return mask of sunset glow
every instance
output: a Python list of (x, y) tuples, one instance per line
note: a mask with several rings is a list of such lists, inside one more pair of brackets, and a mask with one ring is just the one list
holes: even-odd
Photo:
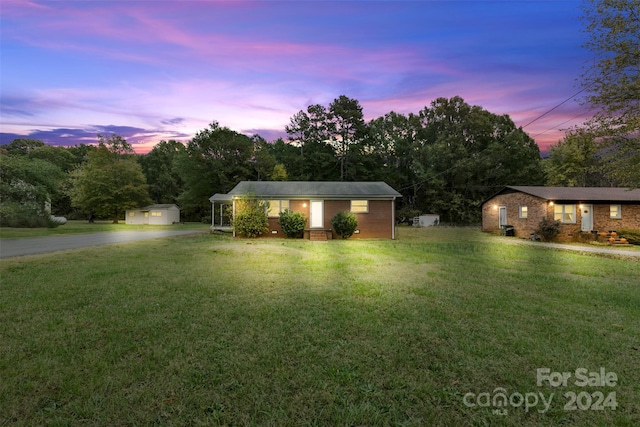
[[(258, 134), (270, 141), (285, 136), (284, 128), (294, 114), (312, 104), (327, 105), (341, 94), (359, 100), (367, 121), (391, 112), (417, 113), (436, 98), (458, 96), (495, 114), (508, 114), (518, 126), (524, 126), (578, 92), (577, 81), (587, 61), (580, 18), (580, 1), (441, 1), (368, 1), (328, 2), (254, 1), (250, 2), (184, 1), (40, 1), (4, 0), (2, 6), (1, 26), (0, 141), (3, 145), (18, 137), (39, 139), (56, 146), (96, 142), (98, 133), (118, 133), (143, 154), (161, 140), (175, 139), (186, 142), (213, 121), (247, 135)], [(563, 138), (564, 130), (589, 118), (592, 112), (573, 98), (524, 129), (543, 149)]]

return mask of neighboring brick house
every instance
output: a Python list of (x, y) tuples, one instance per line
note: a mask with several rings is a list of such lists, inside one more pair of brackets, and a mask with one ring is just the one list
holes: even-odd
[[(256, 198), (268, 202), (269, 237), (285, 237), (278, 221), (280, 212), (286, 209), (303, 213), (308, 221), (304, 238), (310, 238), (312, 234), (321, 235), (323, 239), (339, 237), (331, 229), (331, 219), (339, 211), (353, 212), (357, 216), (358, 228), (352, 238), (388, 238), (395, 239), (395, 200), (402, 195), (383, 182), (321, 182), (299, 181), (242, 181), (226, 194), (216, 194), (209, 199), (215, 212), (216, 205), (231, 205), (235, 213), (236, 200), (250, 194)], [(212, 221), (212, 229), (217, 227)]]
[(531, 186), (508, 186), (482, 203), (482, 230), (489, 232), (500, 232), (505, 224), (512, 226), (517, 237), (530, 237), (534, 232), (543, 218), (554, 219), (561, 221), (561, 233), (566, 234), (597, 231), (606, 232), (627, 228), (640, 229), (640, 189), (592, 187), (553, 187)]

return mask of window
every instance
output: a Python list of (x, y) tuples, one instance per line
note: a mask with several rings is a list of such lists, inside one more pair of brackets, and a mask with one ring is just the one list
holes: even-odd
[(576, 223), (576, 205), (569, 205), (555, 204), (554, 207), (554, 220), (558, 220), (562, 223)]
[(129, 213), (129, 217), (135, 217), (135, 213), (134, 211), (130, 211)]
[(620, 219), (621, 217), (621, 205), (610, 205), (610, 218), (615, 219)]
[(519, 218), (524, 218), (524, 219), (528, 218), (528, 207), (526, 206), (520, 206), (519, 209)]
[(351, 207), (350, 211), (353, 213), (368, 213), (368, 200), (352, 200), (351, 203)]
[(288, 209), (289, 209), (289, 200), (271, 200), (267, 202), (268, 206), (267, 213), (268, 217), (279, 217), (280, 213)]
[(152, 217), (160, 217), (162, 216), (162, 212), (156, 211), (152, 211), (151, 214)]

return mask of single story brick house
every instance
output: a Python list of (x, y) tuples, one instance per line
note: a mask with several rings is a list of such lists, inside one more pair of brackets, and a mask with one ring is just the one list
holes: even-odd
[(126, 224), (140, 224), (163, 225), (169, 225), (180, 222), (180, 210), (178, 206), (174, 204), (156, 204), (136, 209), (127, 210), (125, 216)]
[[(265, 181), (242, 181), (226, 194), (216, 194), (209, 198), (215, 213), (216, 205), (231, 205), (235, 214), (236, 201), (249, 194), (268, 203), (269, 236), (278, 237), (285, 236), (278, 222), (280, 212), (287, 210), (302, 212), (307, 220), (307, 226), (305, 230), (305, 238), (311, 238), (315, 240), (324, 240), (338, 237), (331, 228), (331, 219), (339, 211), (353, 212), (357, 217), (358, 228), (352, 238), (386, 238), (395, 239), (395, 201), (402, 195), (383, 182)], [(216, 226), (212, 218), (212, 229)]]
[(502, 230), (502, 226), (509, 225), (513, 227), (515, 236), (529, 238), (544, 217), (561, 221), (561, 234), (569, 234), (583, 232), (608, 232), (625, 228), (640, 229), (640, 189), (593, 187), (555, 187), (533, 186), (507, 186), (482, 203), (482, 230), (488, 232), (498, 232)]

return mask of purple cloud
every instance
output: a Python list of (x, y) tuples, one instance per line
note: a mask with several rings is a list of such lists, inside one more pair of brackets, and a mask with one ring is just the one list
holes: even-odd
[[(497, 114), (509, 114), (520, 127), (572, 95), (587, 54), (581, 49), (580, 1), (546, 2), (154, 2), (135, 0), (127, 2), (47, 2), (6, 0), (3, 4), (3, 23), (0, 32), (3, 42), (3, 77), (0, 83), (0, 124), (7, 135), (41, 135), (51, 142), (95, 140), (96, 131), (107, 128), (89, 123), (116, 123), (126, 139), (140, 147), (149, 147), (162, 139), (190, 137), (214, 120), (224, 126), (264, 136), (283, 134), (285, 126), (296, 112), (314, 103), (326, 105), (341, 94), (360, 100), (367, 121), (393, 110), (400, 113), (418, 112), (436, 98), (458, 96)], [(570, 102), (525, 129), (543, 148), (563, 137), (560, 130), (586, 119), (589, 113), (576, 102)]]

